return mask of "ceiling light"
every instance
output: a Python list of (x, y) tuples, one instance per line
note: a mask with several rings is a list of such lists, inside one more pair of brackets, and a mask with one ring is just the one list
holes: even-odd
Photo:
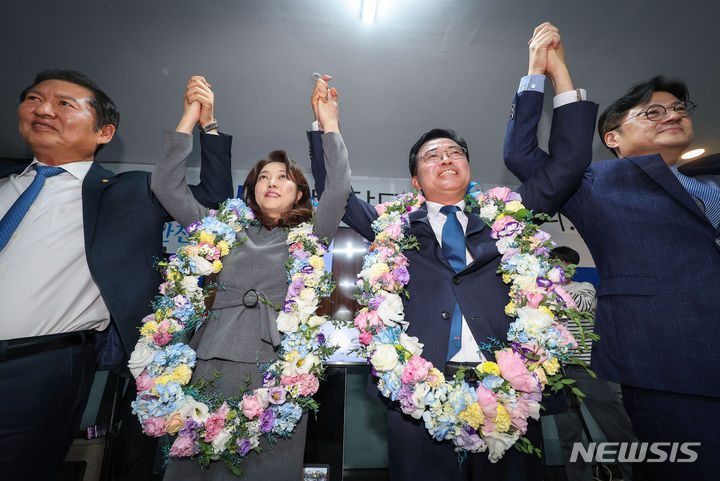
[(363, 23), (368, 25), (373, 24), (376, 16), (376, 13), (379, 0), (363, 0), (362, 6), (361, 17)]
[(702, 148), (697, 148), (699, 149), (694, 149), (682, 154), (681, 158), (685, 160), (693, 159), (705, 153), (706, 149)]

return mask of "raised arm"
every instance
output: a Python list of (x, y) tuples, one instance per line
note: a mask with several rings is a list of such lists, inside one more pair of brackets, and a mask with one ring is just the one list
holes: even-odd
[[(318, 131), (307, 132), (313, 177), (315, 181), (315, 189), (320, 200), (317, 212), (329, 193), (332, 174), (330, 165), (336, 162), (332, 159), (347, 158), (347, 151), (339, 132), (331, 131), (336, 127), (336, 123), (325, 125), (318, 110), (319, 99), (332, 95), (327, 83), (331, 78), (325, 76), (317, 80), (314, 92), (311, 97), (311, 102), (316, 118), (325, 129), (325, 133)], [(357, 232), (367, 239), (373, 239), (374, 235), (370, 226), (377, 215), (373, 206), (357, 198), (349, 185), (349, 166), (348, 170), (348, 186), (342, 201), (345, 211), (341, 219)]]
[(207, 125), (213, 118), (214, 97), (209, 85), (203, 77), (195, 76), (190, 78), (184, 98), (184, 112), (175, 132), (166, 131), (163, 135), (163, 157), (152, 175), (152, 189), (154, 194), (172, 217), (185, 226), (207, 215), (209, 208), (216, 208), (218, 204), (233, 195), (232, 175), (230, 163), (231, 136), (201, 133), (201, 183), (194, 186), (188, 186), (185, 175), (187, 157), (192, 150), (192, 131), (196, 123)]
[[(516, 94), (513, 102), (504, 145), (505, 165), (523, 182), (520, 191), (529, 209), (554, 214), (579, 187), (592, 157), (592, 143), (597, 105), (591, 102), (578, 100), (565, 61), (564, 52), (557, 29), (548, 22), (536, 28), (529, 45), (529, 76), (524, 79), (525, 83), (530, 82), (529, 88)], [(537, 128), (542, 112), (543, 99), (542, 86), (532, 85), (544, 81), (546, 75), (552, 79), (559, 99), (570, 96), (570, 101), (554, 109), (548, 153), (539, 148), (537, 138)]]

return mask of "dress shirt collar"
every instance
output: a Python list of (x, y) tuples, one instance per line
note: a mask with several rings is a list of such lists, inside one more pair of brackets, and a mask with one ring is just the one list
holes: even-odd
[[(82, 182), (89, 171), (94, 161), (79, 161), (77, 162), (71, 162), (59, 166), (69, 173), (77, 179)], [(38, 161), (35, 157), (33, 160), (18, 176), (22, 176), (33, 170), (33, 165), (37, 164), (42, 165), (48, 165)]]
[[(444, 206), (442, 204), (430, 201), (426, 201), (427, 210), (429, 218), (434, 218), (440, 215), (445, 216), (445, 214), (440, 213), (440, 209)], [(458, 213), (463, 213), (465, 208), (465, 204), (464, 199), (455, 204), (460, 209)]]

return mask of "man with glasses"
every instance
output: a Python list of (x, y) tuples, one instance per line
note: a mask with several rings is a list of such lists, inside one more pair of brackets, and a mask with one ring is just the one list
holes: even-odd
[[(421, 136), (409, 151), (409, 169), (414, 187), (423, 193), (427, 202), (418, 210), (409, 215), (409, 232), (417, 237), (419, 248), (405, 251), (409, 264), (409, 299), (404, 299), (405, 318), (411, 322), (406, 334), (417, 337), (424, 344), (422, 355), (450, 379), (461, 365), (475, 367), (484, 356), (491, 360), (491, 354), (478, 349), (490, 339), (506, 339), (510, 318), (505, 315), (504, 308), (508, 300), (508, 288), (497, 273), (500, 257), (489, 229), (476, 213), (466, 212), (464, 199), (471, 181), (468, 146), (464, 139), (449, 129), (432, 129)], [(402, 413), (397, 402), (386, 401), (388, 405), (388, 445), (390, 477), (393, 481), (427, 479), (466, 481), (481, 479), (543, 479), (540, 458), (511, 449), (495, 464), (488, 462), (487, 453), (469, 455), (460, 470), (452, 443), (434, 441), (426, 431), (422, 422)], [(588, 102), (576, 102), (557, 109), (558, 130), (571, 129), (581, 132), (543, 167), (546, 176), (536, 176), (516, 189), (527, 207), (538, 212), (555, 213), (571, 193), (572, 186), (580, 180), (591, 156), (591, 144), (596, 106)], [(370, 224), (379, 216), (374, 207), (350, 193), (344, 222), (370, 241), (375, 237)], [(325, 175), (323, 157), (323, 146), (329, 152), (333, 144), (324, 144), (319, 131), (309, 133), (315, 190), (322, 196)], [(539, 448), (541, 442), (539, 422), (529, 422), (527, 437)], [(318, 79), (312, 99), (313, 105), (327, 95), (326, 79)], [(547, 178), (565, 179), (561, 182), (547, 183)], [(448, 246), (459, 239), (450, 252)]]
[[(592, 366), (600, 377), (622, 384), (623, 400), (637, 438), (643, 442), (662, 442), (641, 457), (669, 462), (646, 463), (653, 479), (711, 479), (720, 467), (720, 437), (720, 383), (716, 369), (720, 361), (720, 350), (713, 344), (720, 339), (720, 318), (717, 305), (720, 294), (720, 234), (717, 229), (720, 218), (720, 160), (716, 155), (678, 166), (679, 157), (692, 143), (693, 129), (690, 117), (695, 108), (684, 83), (659, 76), (634, 86), (601, 114), (598, 127), (601, 140), (618, 158), (592, 164), (561, 212), (568, 216), (585, 240), (600, 274), (595, 328), (601, 340), (593, 345)], [(541, 115), (541, 92), (522, 92), (514, 98), (514, 114), (509, 120), (504, 152), (507, 167), (523, 181), (541, 174), (537, 170), (546, 160), (537, 146), (537, 125)], [(548, 61), (544, 70), (529, 73), (546, 74), (557, 84), (556, 75), (565, 76), (555, 63)], [(556, 57), (562, 53), (558, 34), (549, 50)], [(534, 36), (558, 29), (545, 23)], [(567, 131), (565, 141), (572, 141), (573, 131)], [(553, 118), (553, 133), (558, 120)]]

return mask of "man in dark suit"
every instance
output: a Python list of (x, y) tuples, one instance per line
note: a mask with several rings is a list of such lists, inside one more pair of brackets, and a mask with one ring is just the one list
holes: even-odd
[[(720, 319), (716, 303), (720, 296), (720, 236), (718, 232), (720, 167), (717, 156), (677, 167), (680, 156), (690, 145), (694, 134), (689, 116), (694, 109), (684, 83), (656, 77), (635, 86), (606, 109), (600, 117), (598, 129), (602, 141), (619, 158), (593, 163), (575, 187), (576, 191), (563, 208), (589, 247), (600, 275), (595, 327), (600, 339), (593, 347), (592, 367), (601, 377), (622, 384), (623, 400), (637, 438), (644, 442), (662, 442), (662, 454), (648, 453), (647, 457), (685, 462), (646, 463), (655, 479), (715, 479), (720, 463), (718, 433), (720, 429), (720, 384), (716, 370), (720, 357), (714, 342), (720, 339)], [(548, 159), (537, 150), (537, 125), (541, 114), (539, 92), (520, 92), (513, 101), (514, 117), (509, 120), (505, 148), (506, 165), (522, 180), (534, 177)], [(566, 141), (573, 139), (573, 129), (562, 131)], [(553, 119), (553, 133), (559, 124), (556, 114)], [(548, 64), (547, 76), (554, 75), (552, 65)], [(543, 29), (555, 29), (547, 23)]]
[[(463, 212), (470, 179), (469, 153), (466, 142), (451, 129), (434, 129), (423, 134), (410, 150), (409, 167), (414, 187), (423, 193), (427, 201), (419, 210), (409, 214), (410, 232), (418, 238), (419, 250), (405, 251), (410, 264), (409, 300), (404, 300), (405, 318), (411, 321), (406, 334), (417, 337), (424, 344), (423, 357), (450, 376), (458, 364), (476, 366), (481, 360), (479, 347), (490, 338), (505, 340), (510, 319), (503, 312), (508, 300), (508, 289), (497, 273), (500, 257), (489, 229), (477, 215)], [(460, 471), (452, 443), (433, 441), (421, 422), (401, 413), (397, 403), (388, 403), (388, 443), (391, 480), (399, 480), (542, 479), (540, 459), (510, 449), (496, 465), (488, 462), (487, 453), (468, 456)], [(563, 186), (564, 182), (578, 182), (588, 162), (596, 107), (588, 102), (573, 102), (557, 109), (556, 116), (563, 120), (557, 130), (578, 128), (581, 132), (560, 155), (553, 155), (546, 167), (548, 178), (557, 176), (565, 181), (548, 183), (538, 176), (518, 187), (525, 206), (538, 212), (555, 213), (571, 192)], [(456, 216), (464, 231), (466, 251), (466, 267), (457, 272), (452, 268), (441, 247), (442, 230), (448, 216), (440, 211), (443, 206), (458, 206)], [(375, 237), (370, 225), (378, 216), (374, 207), (351, 194), (343, 221), (370, 241)], [(321, 195), (324, 185), (324, 176), (321, 132), (310, 132), (309, 136), (316, 191)], [(459, 305), (460, 339), (459, 352), (450, 352), (451, 326), (455, 317), (455, 307)], [(537, 445), (540, 435), (539, 423), (531, 421), (527, 436)], [(326, 95), (327, 86), (323, 78), (316, 85), (313, 102)], [(550, 150), (555, 153), (555, 134), (550, 142)]]
[[(4, 415), (0, 430), (0, 470), (6, 478), (53, 479), (77, 431), (93, 379), (96, 362), (95, 338), (100, 336), (106, 344), (122, 343), (120, 348), (106, 350), (127, 356), (137, 339), (139, 322), (148, 312), (161, 278), (154, 268), (154, 260), (162, 255), (162, 226), (170, 217), (150, 191), (150, 173), (133, 171), (115, 175), (94, 161), (96, 152), (113, 138), (119, 122), (119, 112), (109, 97), (84, 75), (71, 71), (42, 71), (22, 94), (18, 112), (19, 132), (34, 154), (33, 162), (0, 162), (0, 290), (2, 294), (2, 320), (0, 327), (0, 411)], [(210, 208), (233, 194), (228, 137), (210, 136), (203, 141), (216, 144), (204, 159), (200, 185), (194, 187), (195, 196)], [(202, 106), (193, 107), (199, 114)]]

